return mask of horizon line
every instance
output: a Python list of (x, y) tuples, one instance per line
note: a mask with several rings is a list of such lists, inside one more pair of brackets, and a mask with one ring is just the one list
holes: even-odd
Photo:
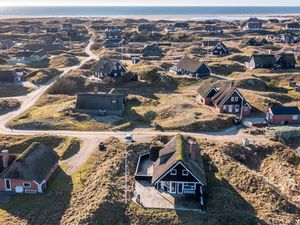
[(0, 8), (5, 7), (300, 7), (300, 5), (286, 5), (288, 6), (280, 5), (229, 5), (231, 6), (225, 5), (217, 5), (219, 6), (211, 5), (166, 5), (104, 5), (92, 4), (90, 5), (0, 5)]

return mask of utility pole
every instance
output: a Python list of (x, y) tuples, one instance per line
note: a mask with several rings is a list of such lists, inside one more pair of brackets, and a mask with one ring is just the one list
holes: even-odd
[(127, 193), (128, 186), (127, 188), (128, 185), (127, 182), (128, 184), (128, 179), (127, 175), (128, 171), (128, 164), (127, 153), (127, 149), (125, 149), (125, 188), (124, 192), (125, 191), (124, 195), (125, 199), (125, 204), (127, 204), (127, 196), (128, 198)]

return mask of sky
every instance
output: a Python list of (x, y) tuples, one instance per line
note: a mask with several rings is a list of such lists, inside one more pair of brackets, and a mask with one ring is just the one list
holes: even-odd
[(0, 7), (7, 6), (69, 6), (88, 6), (92, 5), (107, 6), (300, 6), (300, 0), (284, 0), (286, 1), (278, 0), (211, 0), (207, 1), (201, 0), (115, 0), (111, 1), (105, 0), (0, 0)]

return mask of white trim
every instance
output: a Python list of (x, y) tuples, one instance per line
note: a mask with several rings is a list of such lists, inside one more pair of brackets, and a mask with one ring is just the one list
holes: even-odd
[(211, 86), (213, 87), (204, 95), (206, 96), (203, 96), (203, 98), (207, 97), (208, 94), (213, 90), (215, 90), (217, 94), (218, 91), (216, 87), (215, 86)]
[[(23, 182), (23, 187), (26, 188), (31, 188), (32, 186), (30, 182)], [(25, 184), (29, 184), (29, 186), (25, 186)]]
[[(11, 191), (12, 190), (11, 181), (10, 179), (4, 179), (5, 190), (7, 191)], [(8, 190), (6, 183), (7, 180), (9, 183), (10, 188)]]
[(237, 88), (233, 88), (235, 89), (229, 94), (227, 96), (219, 105), (218, 107), (221, 108), (221, 107), (231, 96), (235, 91), (244, 101), (245, 103), (246, 101), (246, 104), (244, 106), (247, 104), (248, 104), (251, 110), (251, 106), (250, 105), (238, 90)]
[[(168, 172), (166, 172), (155, 181), (154, 184), (158, 182), (168, 174), (169, 171), (170, 173), (170, 170), (174, 168), (179, 164), (180, 164), (194, 177), (201, 185), (205, 186), (202, 181), (199, 180), (186, 166), (180, 161), (179, 161), (169, 169), (166, 171)], [(191, 181), (190, 183), (192, 183)]]
[[(183, 169), (182, 172), (182, 176), (188, 176), (189, 174), (189, 172), (185, 169)], [(184, 173), (185, 172), (187, 173)]]
[[(177, 175), (177, 170), (176, 169), (172, 169), (170, 172), (170, 175), (173, 176)], [(174, 173), (173, 174), (173, 172), (174, 172)]]

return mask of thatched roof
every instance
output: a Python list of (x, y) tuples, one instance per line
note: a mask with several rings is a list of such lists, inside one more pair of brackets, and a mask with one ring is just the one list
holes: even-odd
[[(193, 175), (205, 185), (206, 185), (206, 181), (204, 169), (203, 162), (202, 158), (200, 154), (200, 150), (196, 151), (196, 158), (192, 159), (190, 152), (190, 144), (187, 139), (181, 135), (177, 135), (170, 140), (162, 150), (160, 150), (158, 159), (155, 161), (153, 169), (152, 183), (155, 183), (158, 179), (172, 168), (177, 162), (181, 162), (185, 167), (193, 173)], [(198, 149), (198, 144), (197, 147)]]
[(201, 96), (203, 97), (207, 95), (209, 91), (210, 92), (213, 88), (217, 89), (216, 88), (212, 83), (206, 82), (202, 82), (204, 83), (197, 88), (197, 93)]
[(116, 66), (119, 64), (120, 64), (125, 68), (121, 62), (122, 61), (106, 58), (108, 57), (101, 57), (95, 65), (94, 68), (94, 70), (100, 73), (107, 74), (111, 74)]
[(0, 178), (5, 179), (33, 180), (40, 183), (44, 180), (51, 170), (59, 160), (59, 157), (56, 152), (46, 146), (42, 144), (37, 143), (33, 143), (20, 155), (17, 158), (0, 176)]
[(142, 53), (141, 51), (143, 57), (163, 57), (164, 55), (163, 51), (161, 49), (158, 45), (154, 44), (150, 45), (147, 45), (142, 51)]

